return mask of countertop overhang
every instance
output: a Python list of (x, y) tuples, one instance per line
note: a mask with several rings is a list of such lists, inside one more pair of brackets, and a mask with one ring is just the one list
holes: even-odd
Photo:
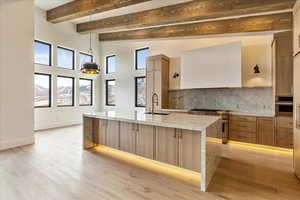
[(120, 121), (124, 122), (141, 124), (148, 125), (165, 127), (172, 128), (182, 129), (202, 132), (203, 131), (216, 122), (222, 118), (219, 116), (197, 115), (193, 115), (181, 113), (171, 113), (168, 115), (158, 115), (146, 114), (143, 112), (136, 111), (128, 113), (125, 113), (113, 111), (108, 111), (106, 112), (98, 112), (84, 113), (82, 117), (87, 117), (94, 118), (110, 120)]

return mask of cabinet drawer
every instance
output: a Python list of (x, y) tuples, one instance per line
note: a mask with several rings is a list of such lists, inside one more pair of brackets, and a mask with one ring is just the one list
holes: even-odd
[(276, 138), (276, 146), (282, 147), (285, 148), (293, 148), (293, 137), (291, 136), (287, 137), (284, 137)]
[(256, 133), (242, 132), (235, 131), (231, 131), (229, 135), (229, 139), (232, 140), (243, 142), (252, 143), (257, 143), (257, 140)]
[(254, 122), (256, 122), (256, 117), (252, 116), (248, 116), (236, 115), (230, 115), (230, 120), (239, 121)]
[(277, 128), (276, 131), (276, 137), (284, 137), (293, 136), (293, 129), (289, 128)]
[(232, 130), (247, 132), (251, 132), (255, 133), (256, 131), (256, 122), (239, 121), (232, 121), (234, 120), (230, 121), (229, 126), (230, 131)]
[(282, 128), (293, 128), (293, 118), (291, 117), (277, 117), (276, 120), (276, 126)]

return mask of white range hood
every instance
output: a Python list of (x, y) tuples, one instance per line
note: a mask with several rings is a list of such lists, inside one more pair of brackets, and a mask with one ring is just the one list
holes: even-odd
[(241, 57), (241, 42), (236, 42), (223, 45), (204, 48), (184, 52), (181, 58), (181, 89), (206, 88), (227, 88), (242, 87), (242, 72), (241, 68), (242, 64)]

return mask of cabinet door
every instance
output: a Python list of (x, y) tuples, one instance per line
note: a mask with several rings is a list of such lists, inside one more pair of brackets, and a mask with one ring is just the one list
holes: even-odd
[(200, 172), (200, 154), (201, 156), (200, 149), (200, 133), (195, 131), (183, 130), (178, 130), (177, 129), (180, 140), (179, 138), (179, 165), (180, 167), (195, 171)]
[(137, 130), (136, 147), (136, 153), (137, 155), (151, 159), (154, 159), (154, 142), (155, 144), (154, 138), (155, 140), (154, 133), (154, 126), (141, 125), (141, 124), (137, 126)]
[(293, 94), (292, 88), (293, 86), (293, 34), (290, 30), (286, 32), (282, 32), (274, 34), (274, 38), (276, 39), (276, 67), (275, 71), (276, 75), (275, 74), (276, 90), (276, 96), (292, 96)]
[(93, 118), (85, 117), (83, 119), (83, 147), (84, 149), (93, 148), (95, 144), (93, 130), (93, 123), (94, 119)]
[(112, 148), (119, 149), (119, 122), (117, 121), (109, 120), (107, 121), (106, 138), (106, 145)]
[(136, 129), (137, 125), (133, 123), (120, 122), (120, 150), (131, 153), (135, 153), (136, 151)]
[(99, 119), (96, 124), (97, 126), (98, 127), (94, 129), (97, 130), (97, 144), (104, 145), (106, 145), (106, 134), (107, 120), (101, 119)]
[(275, 123), (273, 118), (257, 118), (257, 126), (258, 140), (259, 144), (265, 145), (269, 145), (274, 146), (275, 144)]
[(155, 126), (156, 138), (156, 160), (173, 165), (178, 165), (178, 148), (179, 142), (177, 136), (176, 137), (176, 132), (174, 128), (156, 127)]

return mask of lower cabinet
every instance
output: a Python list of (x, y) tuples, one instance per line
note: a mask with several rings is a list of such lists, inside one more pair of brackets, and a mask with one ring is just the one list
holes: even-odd
[(275, 121), (273, 117), (267, 117), (263, 118), (257, 118), (257, 124), (258, 142), (259, 144), (266, 145), (274, 146), (275, 144)]
[(112, 148), (117, 149), (119, 149), (120, 142), (119, 131), (119, 123), (121, 122), (111, 120), (107, 120), (106, 133), (106, 140), (105, 145)]
[(135, 152), (137, 155), (151, 159), (154, 159), (154, 155), (155, 149), (154, 150), (155, 145), (155, 141), (154, 126), (143, 125), (139, 124), (138, 126), (137, 124), (136, 145), (136, 152)]
[[(138, 155), (142, 157), (148, 158), (194, 171), (200, 172), (200, 133), (196, 131), (183, 130), (172, 128), (158, 127), (146, 125), (109, 120), (97, 119), (94, 121), (88, 118), (87, 117), (84, 129), (87, 134), (86, 141), (93, 141), (97, 144), (103, 145), (126, 152)], [(94, 143), (87, 143), (86, 148), (89, 148), (95, 145)], [(91, 126), (95, 126), (94, 129), (98, 131), (96, 135), (92, 133), (93, 127)], [(96, 138), (90, 138), (94, 136)]]
[(174, 165), (191, 170), (195, 171), (200, 172), (200, 136), (199, 132), (194, 131), (182, 130), (170, 128), (159, 127), (155, 127), (156, 131), (156, 160), (166, 163)]
[(276, 117), (276, 135), (275, 140), (276, 146), (287, 148), (293, 148), (293, 119), (292, 117), (288, 117), (282, 116), (280, 117)]
[(98, 122), (96, 124), (97, 128), (94, 129), (97, 130), (98, 130), (98, 134), (97, 134), (98, 136), (96, 142), (97, 140), (97, 144), (104, 145), (106, 145), (106, 129), (108, 120), (100, 119), (98, 119)]
[(155, 127), (156, 137), (156, 160), (162, 162), (178, 166), (178, 157), (179, 141), (178, 141), (176, 129), (172, 128), (159, 127)]
[(271, 117), (261, 117), (245, 116), (231, 115), (229, 121), (229, 139), (232, 140), (241, 142), (258, 144), (288, 148), (293, 148), (293, 121), (292, 117), (285, 116)]
[(200, 172), (200, 136), (199, 132), (194, 131), (182, 130), (178, 130), (179, 132), (179, 165), (180, 167), (195, 171)]
[(120, 122), (120, 150), (131, 153), (135, 153), (136, 151), (136, 130), (137, 124), (122, 122)]
[(137, 124), (132, 123), (120, 122), (120, 150), (123, 151), (134, 154), (151, 159), (154, 159), (154, 127), (145, 125)]

